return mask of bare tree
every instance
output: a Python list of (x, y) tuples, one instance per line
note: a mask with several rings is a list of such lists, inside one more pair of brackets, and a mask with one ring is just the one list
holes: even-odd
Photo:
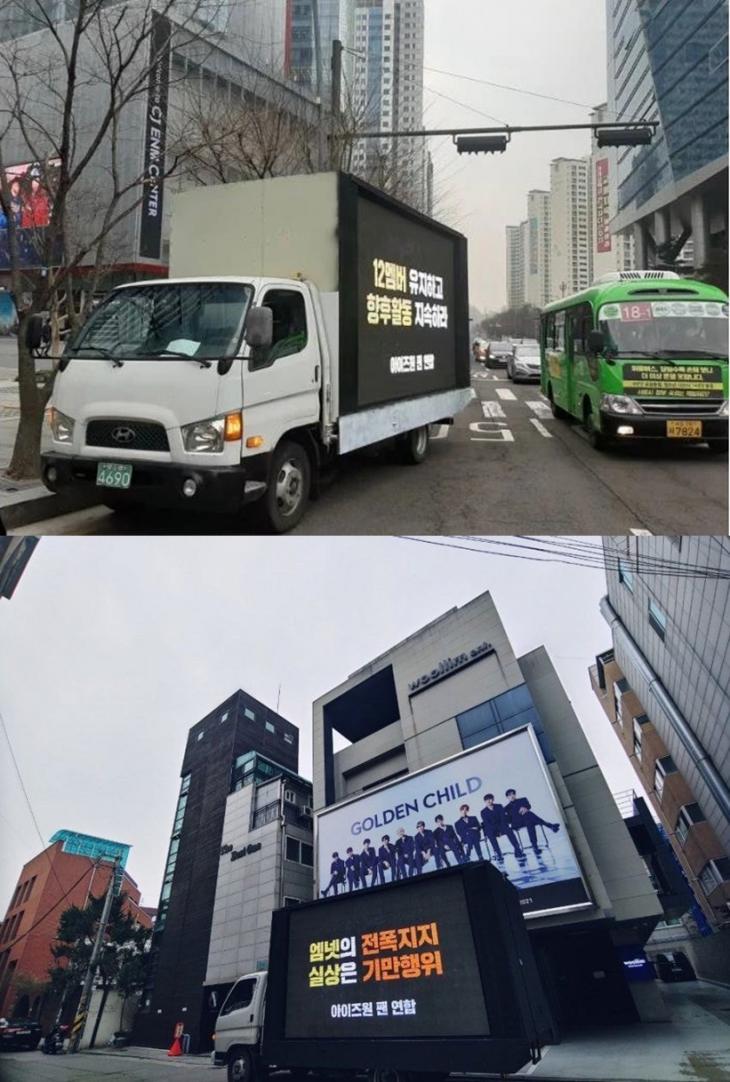
[[(213, 8), (225, 6), (209, 0), (68, 0), (63, 21), (57, 21), (58, 7), (43, 0), (6, 0), (0, 21), (3, 40), (0, 46), (0, 208), (4, 221), (10, 286), (18, 308), (18, 369), (20, 421), (8, 474), (15, 479), (37, 477), (40, 471), (40, 437), (44, 413), (52, 388), (52, 377), (39, 386), (34, 358), (25, 340), (30, 318), (43, 312), (51, 321), (57, 342), (62, 323), (73, 331), (83, 314), (73, 293), (74, 280), (82, 271), (86, 278), (85, 298), (92, 296), (114, 246), (122, 243), (123, 232), (152, 184), (158, 184), (179, 167), (174, 156), (158, 160), (154, 180), (133, 155), (124, 154), (124, 141), (135, 122), (142, 123), (151, 82), (160, 65), (169, 67), (170, 50), (213, 39)], [(30, 163), (24, 178), (36, 195), (27, 194), (30, 215), (20, 207), (14, 163)]]

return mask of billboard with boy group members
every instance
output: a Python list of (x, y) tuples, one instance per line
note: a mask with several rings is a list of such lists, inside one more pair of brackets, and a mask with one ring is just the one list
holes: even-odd
[(54, 180), (61, 166), (60, 158), (45, 162), (32, 162), (6, 167), (5, 176), (8, 188), (8, 204), (0, 207), (0, 269), (8, 269), (10, 265), (9, 242), (9, 219), (16, 225), (21, 266), (29, 268), (43, 266), (49, 254), (44, 251), (46, 230), (50, 223), (53, 206)]
[(321, 811), (317, 818), (317, 877), (319, 897), (327, 897), (418, 877), (441, 868), (482, 861), (493, 861), (519, 891), (521, 910), (527, 918), (553, 911), (587, 907), (592, 903), (532, 726), (527, 726), (354, 799)]

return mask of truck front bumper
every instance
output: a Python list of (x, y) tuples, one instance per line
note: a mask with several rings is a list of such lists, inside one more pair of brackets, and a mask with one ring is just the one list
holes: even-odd
[[(42, 456), (42, 479), (53, 493), (82, 488), (95, 491), (101, 503), (108, 497), (121, 507), (126, 503), (177, 510), (235, 513), (245, 505), (258, 499), (267, 491), (269, 454), (253, 456), (234, 466), (191, 467), (176, 463), (158, 463), (134, 459), (131, 485), (129, 489), (117, 489), (96, 485), (97, 467), (100, 462), (109, 462), (108, 458), (65, 455), (47, 451)], [(182, 488), (187, 480), (195, 483), (194, 495), (185, 495)]]
[[(728, 417), (715, 414), (677, 417), (676, 415), (639, 415), (619, 414), (601, 410), (601, 430), (608, 437), (623, 440), (641, 439), (666, 440), (670, 442), (709, 442), (728, 440)], [(669, 435), (668, 422), (692, 425), (701, 424), (701, 435)]]
[(227, 1060), (226, 1054), (222, 1052), (214, 1051), (211, 1054), (211, 1062), (214, 1067), (222, 1067), (226, 1066)]

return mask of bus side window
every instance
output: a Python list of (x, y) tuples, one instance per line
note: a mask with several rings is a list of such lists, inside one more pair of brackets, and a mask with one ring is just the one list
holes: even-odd
[(571, 327), (573, 356), (585, 356), (587, 352), (586, 346), (588, 334), (592, 326), (592, 311), (590, 306), (582, 306), (573, 310), (571, 314)]
[(555, 314), (555, 323), (554, 348), (560, 352), (564, 352), (565, 348), (565, 331), (566, 315), (564, 311)]
[(544, 349), (549, 350), (554, 349), (554, 326), (555, 320), (554, 313), (548, 313), (543, 317), (542, 324), (542, 340)]

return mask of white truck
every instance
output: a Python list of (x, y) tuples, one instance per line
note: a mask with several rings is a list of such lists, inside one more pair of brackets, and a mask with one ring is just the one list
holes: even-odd
[(346, 174), (325, 173), (193, 189), (174, 198), (169, 279), (128, 284), (113, 290), (63, 350), (51, 400), (51, 443), (43, 458), (43, 481), (54, 491), (85, 486), (112, 508), (138, 505), (236, 513), (257, 500), (274, 532), (284, 532), (298, 524), (323, 472), (340, 455), (396, 437), (405, 461), (419, 464), (427, 454), (430, 424), (448, 423), (470, 400), (467, 261), (466, 238)]

